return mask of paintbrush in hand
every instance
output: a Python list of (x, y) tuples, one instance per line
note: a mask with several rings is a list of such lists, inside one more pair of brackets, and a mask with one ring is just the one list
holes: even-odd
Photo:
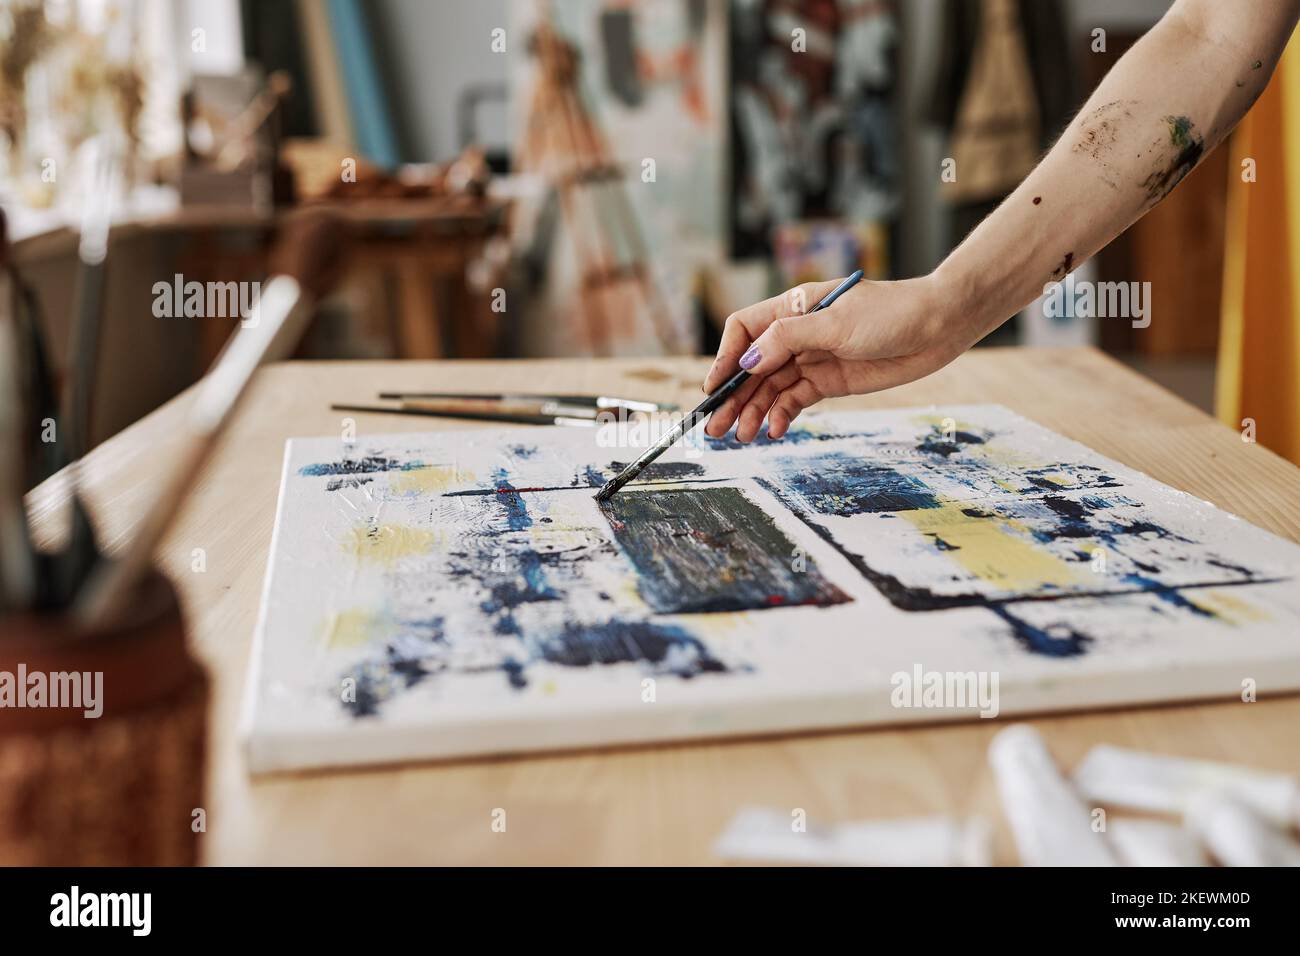
[(260, 364), (288, 355), (299, 340), (317, 299), (327, 292), (339, 274), (344, 243), (343, 224), (334, 217), (310, 212), (288, 226), (277, 247), (272, 277), (265, 285), (256, 307), (255, 320), (238, 329), (198, 386), (196, 396), (188, 411), (182, 448), (168, 473), (142, 526), (119, 559), (104, 563), (92, 577), (76, 607), (77, 616), (86, 626), (102, 626), (110, 622), (128, 606), (136, 587), (152, 563), (154, 553), (174, 523), (182, 505)]
[[(651, 463), (718, 408), (740, 388), (751, 377), (747, 370), (740, 370), (670, 429), (661, 440), (641, 455), (601, 488), (595, 497), (598, 502), (606, 502), (625, 485), (634, 479)], [(862, 270), (858, 270), (844, 280), (810, 310), (809, 315), (829, 307), (837, 298), (854, 285), (864, 276)]]

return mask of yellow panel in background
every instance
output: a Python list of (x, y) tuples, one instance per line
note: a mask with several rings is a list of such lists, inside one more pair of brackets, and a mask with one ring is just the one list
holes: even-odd
[[(1221, 336), (1216, 383), (1216, 412), (1221, 421), (1241, 431), (1243, 419), (1254, 419), (1256, 441), (1294, 462), (1300, 463), (1300, 44), (1292, 39), (1271, 82), (1231, 138)], [(1243, 161), (1254, 162), (1255, 182), (1243, 182)]]

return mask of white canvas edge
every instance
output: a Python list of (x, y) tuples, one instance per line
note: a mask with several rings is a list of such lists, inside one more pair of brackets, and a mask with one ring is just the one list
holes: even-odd
[(287, 439), (284, 444), (280, 481), (271, 539), (267, 554), (267, 565), (264, 573), (259, 606), (249, 653), (250, 657), (246, 670), (246, 681), (243, 693), (237, 736), (250, 769), (258, 764), (255, 742), (259, 684), (261, 680), (263, 649), (265, 643), (276, 557), (282, 530), (282, 514), (285, 507), (293, 439)]
[[(269, 604), (294, 438), (286, 440), (274, 526), (250, 658), (240, 735), (247, 768), (253, 774), (338, 767), (660, 743), (926, 723), (932, 724), (979, 719), (976, 708), (896, 708), (888, 705), (888, 694), (875, 693), (890, 685), (863, 686), (861, 694), (807, 695), (780, 699), (781, 715), (771, 713), (774, 701), (731, 701), (725, 719), (713, 705), (683, 704), (646, 722), (638, 712), (604, 713), (595, 732), (590, 714), (571, 716), (559, 710), (542, 724), (535, 716), (499, 722), (476, 721), (444, 725), (433, 734), (428, 727), (360, 725), (343, 734), (278, 733), (256, 727), (257, 696)], [(1239, 675), (1225, 682), (1219, 662), (1163, 670), (1163, 681), (1176, 677), (1174, 685), (1153, 689), (1151, 671), (1078, 675), (1065, 682), (1025, 688), (1012, 679), (1001, 684), (999, 716), (1145, 706), (1200, 700), (1241, 701)], [(960, 415), (962, 409), (992, 409), (1032, 424), (1113, 471), (1140, 478), (1250, 525), (1258, 532), (1285, 540), (1236, 514), (1102, 454), (1018, 412), (994, 402), (826, 412), (826, 418), (869, 413), (905, 414), (942, 410)], [(1269, 669), (1269, 692), (1300, 691), (1300, 658), (1300, 654), (1261, 658), (1252, 662)], [(396, 433), (366, 436), (368, 444), (391, 438), (409, 441), (427, 433)], [(508, 429), (506, 434), (536, 435), (535, 429)], [(300, 436), (307, 441), (331, 436)], [(879, 703), (864, 707), (868, 697)]]

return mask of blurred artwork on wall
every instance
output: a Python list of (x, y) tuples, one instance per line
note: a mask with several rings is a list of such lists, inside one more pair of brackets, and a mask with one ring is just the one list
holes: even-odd
[[(789, 225), (807, 220), (834, 220), (885, 235), (900, 206), (899, 166), (895, 130), (897, 81), (896, 50), (898, 26), (894, 4), (888, 0), (734, 0), (730, 5), (731, 144), (732, 194), (730, 225), (731, 253), (736, 259), (775, 253), (778, 236), (786, 250), (790, 249)], [(889, 259), (879, 247), (862, 264), (870, 276), (883, 277)]]
[(888, 275), (888, 231), (881, 222), (850, 223), (831, 220), (816, 220), (789, 223), (774, 227), (772, 241), (779, 287), (787, 288), (804, 283), (848, 274), (860, 268), (867, 275), (875, 277)]
[[(726, 6), (704, 0), (644, 0), (636, 3), (578, 0), (543, 6), (529, 0), (511, 4), (511, 37), (528, 48), (511, 50), (514, 169), (541, 174), (540, 194), (517, 214), (532, 220), (530, 246), (537, 251), (531, 271), (539, 283), (529, 293), (531, 311), (518, 335), (523, 354), (647, 354), (695, 350), (697, 342), (690, 295), (703, 267), (724, 258), (726, 245)], [(539, 83), (576, 89), (575, 97), (539, 95)], [(595, 322), (582, 318), (596, 309)]]

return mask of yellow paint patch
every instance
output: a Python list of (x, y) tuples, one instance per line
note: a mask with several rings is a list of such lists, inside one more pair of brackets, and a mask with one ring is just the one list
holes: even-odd
[(1263, 609), (1237, 596), (1224, 591), (1205, 591), (1189, 590), (1181, 593), (1187, 600), (1199, 608), (1233, 624), (1263, 621), (1271, 619), (1269, 614)]
[(738, 632), (750, 630), (746, 622), (749, 612), (728, 612), (726, 613), (702, 613), (691, 616), (690, 630), (696, 635), (714, 642), (724, 643)]
[(1091, 579), (1088, 570), (1062, 560), (1034, 541), (1019, 523), (998, 516), (982, 518), (965, 515), (961, 510), (970, 503), (944, 501), (939, 508), (896, 512), (923, 533), (936, 535), (955, 549), (942, 554), (971, 574), (1001, 589), (1018, 594), (1035, 592), (1049, 585), (1064, 589), (1088, 583)]
[[(536, 523), (528, 529), (529, 539), (537, 550), (549, 549), (559, 551), (574, 549), (590, 543), (592, 536), (591, 528), (557, 523), (544, 524)], [(547, 512), (542, 512), (539, 517), (547, 517)]]
[(616, 593), (618, 605), (631, 604), (645, 606), (637, 585), (637, 576), (629, 568), (628, 572), (620, 578)]
[(956, 420), (948, 416), (923, 414), (914, 416), (910, 419), (911, 423), (917, 425), (928, 425), (940, 430), (944, 430), (945, 425), (951, 425), (955, 431), (964, 431), (977, 434), (980, 430), (978, 427), (966, 422)]
[[(1040, 458), (1029, 456), (1015, 449), (1000, 445), (987, 443), (980, 445), (969, 445), (964, 447), (963, 451), (968, 457), (982, 461), (996, 468), (1014, 471), (1036, 471), (1050, 464)], [(1020, 488), (1013, 484), (1002, 485), (1002, 480), (998, 480), (998, 484), (1019, 494)]]
[(386, 619), (363, 609), (351, 609), (331, 615), (326, 622), (324, 630), (325, 643), (332, 648), (346, 648), (363, 646), (374, 640), (383, 638), (387, 632)]
[(453, 465), (428, 465), (417, 468), (390, 472), (388, 476), (390, 490), (399, 493), (440, 493), (455, 484), (467, 483), (473, 479), (472, 473), (460, 469)]
[(353, 527), (344, 542), (344, 550), (361, 560), (389, 564), (404, 557), (429, 552), (437, 538), (432, 531), (408, 526), (384, 524), (374, 527), (363, 525)]

